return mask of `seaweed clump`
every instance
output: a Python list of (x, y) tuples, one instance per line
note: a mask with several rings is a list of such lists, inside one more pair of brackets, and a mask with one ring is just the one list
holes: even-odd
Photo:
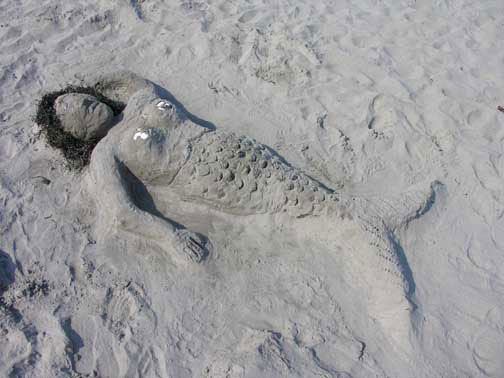
[(52, 147), (60, 150), (67, 162), (68, 169), (79, 171), (89, 164), (92, 151), (101, 138), (95, 138), (88, 140), (81, 140), (63, 129), (61, 122), (56, 113), (55, 106), (55, 101), (59, 96), (70, 93), (76, 93), (92, 95), (99, 101), (107, 105), (112, 109), (114, 116), (116, 116), (124, 110), (125, 104), (108, 98), (99, 92), (93, 87), (75, 86), (71, 85), (61, 90), (52, 92), (46, 94), (38, 101), (36, 114), (33, 121), (38, 124), (48, 144)]

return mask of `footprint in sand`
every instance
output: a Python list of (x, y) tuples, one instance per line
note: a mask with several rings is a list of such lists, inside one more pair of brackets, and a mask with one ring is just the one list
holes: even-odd
[(258, 10), (250, 10), (243, 13), (238, 20), (238, 22), (242, 23), (246, 23), (254, 19), (258, 12), (256, 11)]
[(479, 371), (487, 377), (502, 377), (504, 373), (504, 359), (501, 357), (504, 356), (504, 336), (503, 332), (498, 330), (489, 328), (483, 331), (476, 339), (475, 343), (474, 343), (472, 352), (473, 360)]
[(130, 282), (123, 287), (111, 289), (107, 292), (105, 310), (103, 317), (107, 328), (122, 342), (126, 342), (133, 338), (136, 340), (141, 339), (145, 339), (155, 331), (157, 324), (157, 317), (151, 309), (149, 302), (145, 295), (143, 289), (134, 283)]
[(160, 358), (149, 342), (157, 325), (157, 317), (151, 309), (149, 303), (142, 288), (131, 282), (125, 285), (109, 289), (106, 296), (103, 315), (101, 317), (84, 314), (78, 314), (72, 318), (68, 328), (79, 341), (75, 353), (73, 365), (75, 370), (81, 374), (88, 374), (103, 377), (147, 377), (152, 369), (159, 370), (160, 368), (156, 363)]
[(375, 143), (375, 148), (384, 151), (389, 150), (393, 144), (395, 135), (393, 129), (399, 122), (399, 117), (396, 111), (392, 100), (382, 95), (377, 95), (370, 104), (369, 109), (367, 126)]

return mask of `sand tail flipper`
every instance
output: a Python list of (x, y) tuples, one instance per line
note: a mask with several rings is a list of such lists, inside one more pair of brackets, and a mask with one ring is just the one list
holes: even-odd
[(417, 218), (427, 212), (434, 202), (435, 196), (435, 188), (438, 182), (427, 184), (419, 185), (397, 196), (392, 196), (388, 198), (378, 197), (360, 197), (353, 199), (353, 207), (361, 220), (367, 223), (371, 223), (385, 227), (389, 231), (393, 231), (400, 227), (405, 226), (412, 220)]

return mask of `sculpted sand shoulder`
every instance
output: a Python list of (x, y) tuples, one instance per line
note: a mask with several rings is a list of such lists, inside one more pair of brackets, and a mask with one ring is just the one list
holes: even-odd
[(183, 201), (204, 205), (211, 209), (235, 216), (283, 212), (294, 218), (314, 216), (327, 217), (327, 222), (339, 222), (343, 227), (359, 231), (366, 246), (358, 258), (366, 275), (363, 279), (369, 287), (369, 306), (370, 316), (377, 319), (404, 350), (412, 327), (411, 314), (414, 310), (408, 296), (411, 289), (408, 274), (391, 235), (394, 230), (425, 210), (432, 198), (432, 189), (429, 184), (424, 190), (413, 190), (395, 200), (371, 199), (344, 196), (324, 186), (288, 164), (272, 150), (250, 138), (219, 130), (210, 130), (191, 121), (171, 102), (161, 97), (153, 84), (130, 73), (117, 73), (101, 78), (97, 86), (112, 99), (128, 102), (122, 118), (98, 144), (93, 152), (89, 171), (90, 189), (99, 205), (100, 213), (112, 226), (158, 242), (169, 253), (175, 252), (178, 257), (190, 262), (199, 263), (207, 257), (210, 242), (197, 234), (178, 225), (170, 220), (170, 213), (160, 217), (140, 209), (131, 196), (127, 176), (132, 175), (146, 185), (159, 187)]

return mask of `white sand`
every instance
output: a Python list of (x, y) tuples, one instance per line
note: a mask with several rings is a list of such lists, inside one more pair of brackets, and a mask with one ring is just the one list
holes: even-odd
[[(329, 0), (225, 1), (100, 0), (88, 1), (13, 0), (0, 2), (0, 283), (4, 289), (0, 310), (0, 377), (504, 377), (504, 114), (495, 109), (504, 103), (504, 3), (500, 1), (333, 1)], [(418, 183), (439, 180), (433, 208), (396, 235), (412, 272), (415, 304), (414, 354), (406, 357), (391, 347), (387, 333), (369, 316), (365, 306), (366, 290), (349, 284), (359, 277), (359, 266), (351, 259), (359, 245), (342, 240), (339, 246), (328, 242), (331, 226), (313, 221), (305, 234), (288, 223), (275, 225), (270, 217), (202, 217), (185, 219), (182, 209), (167, 209), (194, 229), (205, 230), (216, 247), (206, 264), (182, 267), (146, 240), (123, 239), (120, 232), (95, 241), (98, 229), (93, 203), (83, 191), (82, 176), (65, 171), (61, 155), (34, 138), (32, 117), (40, 95), (101, 72), (129, 69), (165, 87), (190, 113), (218, 127), (249, 135), (270, 146), (296, 166), (333, 188), (364, 195), (384, 196), (401, 192)]]

